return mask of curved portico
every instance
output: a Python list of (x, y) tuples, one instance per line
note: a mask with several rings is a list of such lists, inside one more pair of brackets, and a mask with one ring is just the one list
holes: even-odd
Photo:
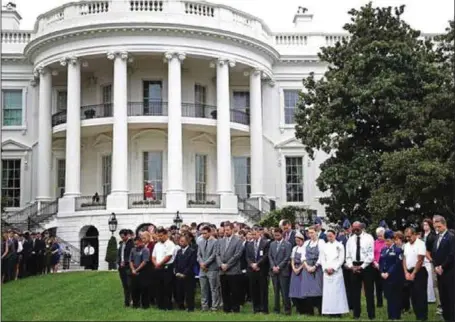
[[(231, 142), (234, 137), (248, 138), (250, 146), (249, 156), (255, 165), (251, 172), (251, 195), (263, 196), (262, 178), (263, 174), (262, 141), (262, 85), (267, 86), (270, 81), (267, 71), (255, 65), (245, 65), (225, 56), (193, 56), (181, 51), (170, 49), (162, 53), (134, 54), (122, 49), (107, 51), (104, 56), (98, 55), (53, 57), (56, 62), (46, 65), (40, 64), (35, 69), (35, 76), (39, 77), (40, 95), (39, 105), (40, 141), (48, 144), (40, 144), (38, 166), (42, 174), (51, 173), (53, 139), (65, 139), (65, 193), (60, 202), (60, 212), (73, 213), (81, 204), (81, 196), (93, 195), (83, 191), (84, 179), (81, 175), (81, 168), (85, 161), (81, 156), (81, 144), (86, 136), (101, 135), (107, 132), (112, 132), (112, 146), (111, 189), (106, 201), (105, 210), (114, 211), (137, 208), (139, 202), (132, 199), (131, 195), (138, 195), (139, 191), (129, 181), (133, 146), (129, 147), (135, 130), (160, 129), (166, 133), (166, 187), (162, 194), (164, 201), (158, 206), (171, 212), (189, 207), (192, 190), (185, 186), (184, 169), (189, 165), (184, 163), (183, 145), (186, 137), (191, 131), (211, 135), (216, 149), (216, 182), (206, 195), (216, 195), (216, 203), (219, 208), (229, 211), (237, 212), (237, 199), (233, 190)], [(87, 79), (91, 80), (109, 70), (111, 75), (112, 101), (107, 102), (87, 92), (85, 83)], [(156, 101), (148, 101), (138, 95), (138, 88), (145, 79), (157, 78), (166, 89), (167, 98)], [(53, 83), (66, 82), (63, 86), (67, 92), (66, 111), (50, 111)], [(207, 75), (204, 83), (213, 85), (214, 91), (207, 94), (209, 101), (204, 101), (187, 92), (198, 84), (198, 73)], [(234, 109), (231, 103), (233, 91), (237, 86), (249, 91), (249, 106), (242, 110)], [(38, 188), (38, 194), (42, 200), (53, 198), (50, 175), (42, 175)], [(142, 71), (149, 65), (156, 69), (152, 76), (144, 77)], [(151, 206), (143, 204), (144, 208), (157, 208)], [(231, 83), (230, 78), (234, 79), (235, 84)]]

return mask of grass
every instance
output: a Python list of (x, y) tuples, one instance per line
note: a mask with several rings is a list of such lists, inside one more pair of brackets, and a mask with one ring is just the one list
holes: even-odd
[[(127, 308), (123, 308), (123, 293), (117, 272), (90, 272), (78, 272), (32, 277), (3, 285), (2, 290), (2, 312), (1, 317), (2, 321), (39, 320), (53, 321), (84, 320), (113, 321), (117, 320), (144, 321), (235, 321), (290, 321), (301, 320), (324, 321), (328, 318), (318, 317), (299, 316), (294, 313), (290, 316), (270, 314), (266, 315), (253, 315), (250, 304), (243, 307), (240, 314), (209, 313), (197, 311), (193, 313), (189, 313), (178, 311), (162, 312), (153, 308), (147, 310)], [(378, 321), (387, 319), (386, 308), (377, 309), (376, 317)], [(435, 320), (435, 305), (430, 305), (429, 320)], [(406, 314), (402, 319), (411, 321), (415, 318), (414, 314)], [(366, 319), (366, 309), (363, 307), (362, 318)], [(352, 320), (352, 315), (345, 315), (344, 320)], [(274, 292), (270, 292), (271, 299)]]

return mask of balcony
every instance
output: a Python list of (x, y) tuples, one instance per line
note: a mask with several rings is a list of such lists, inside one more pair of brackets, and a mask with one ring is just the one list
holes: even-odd
[[(81, 109), (81, 120), (94, 119), (99, 118), (112, 117), (113, 113), (112, 108), (112, 103), (103, 103), (105, 104), (82, 106)], [(57, 126), (55, 125), (63, 124), (67, 122), (67, 111), (65, 110), (52, 115), (52, 126)]]
[(220, 196), (216, 194), (190, 193), (191, 194), (187, 194), (187, 204), (188, 208), (220, 208)]
[(106, 196), (98, 196), (97, 198), (94, 196), (83, 196), (79, 197), (76, 197), (75, 202), (75, 210), (77, 211), (98, 210), (105, 210), (106, 208)]
[(168, 103), (164, 101), (146, 101), (142, 102), (128, 102), (128, 116), (168, 116)]
[(143, 193), (133, 193), (128, 195), (128, 209), (145, 208), (164, 208), (166, 207), (165, 202), (165, 194), (160, 192), (157, 192), (155, 198), (153, 199), (149, 199), (151, 200), (146, 199)]
[[(164, 101), (146, 101), (144, 102), (128, 102), (127, 110), (128, 116), (132, 117), (137, 116), (168, 116), (168, 102)], [(212, 119), (217, 120), (217, 107), (212, 105), (184, 102), (182, 105), (182, 117)], [(111, 117), (113, 116), (113, 103), (105, 103), (98, 105), (90, 105), (81, 107), (81, 120)], [(250, 125), (250, 117), (248, 109), (244, 110), (232, 109), (230, 111), (230, 122), (246, 125)], [(54, 114), (52, 117), (52, 125), (53, 127), (67, 122), (67, 113), (66, 110)]]

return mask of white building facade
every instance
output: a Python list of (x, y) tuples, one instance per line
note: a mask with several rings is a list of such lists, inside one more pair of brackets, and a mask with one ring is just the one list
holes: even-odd
[[(110, 213), (115, 212), (120, 228), (134, 229), (144, 222), (169, 226), (178, 210), (184, 222), (246, 221), (243, 210), (245, 200), (264, 213), (274, 201), (277, 206), (296, 205), (313, 209), (320, 217), (325, 215), (319, 200), (323, 195), (316, 186), (320, 163), (328, 157), (322, 152), (317, 152), (315, 161), (310, 160), (300, 142), (295, 139), (294, 113), (303, 78), (313, 72), (320, 77), (327, 67), (317, 59), (318, 48), (334, 44), (346, 35), (308, 32), (312, 15), (301, 9), (294, 17), (295, 29), (284, 33), (273, 32), (258, 18), (230, 7), (209, 2), (153, 0), (106, 0), (69, 3), (40, 15), (32, 31), (20, 29), (20, 16), (12, 2), (2, 9), (2, 198), (7, 213), (39, 207), (50, 202), (58, 206), (58, 213), (45, 221), (46, 227), (57, 227), (59, 236), (76, 245), (91, 225), (99, 232), (100, 265), (110, 236), (107, 223)], [(154, 187), (151, 195), (144, 195), (145, 184)]]

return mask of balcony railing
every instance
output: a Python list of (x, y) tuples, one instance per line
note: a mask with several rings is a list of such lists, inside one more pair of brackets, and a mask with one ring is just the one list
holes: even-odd
[[(98, 118), (112, 117), (113, 113), (113, 108), (112, 110), (113, 104), (111, 103), (106, 103), (102, 104), (96, 105), (81, 106), (81, 120), (84, 120)], [(57, 126), (55, 125), (63, 124), (67, 122), (67, 111), (66, 110), (55, 113), (52, 117), (52, 126)]]
[(220, 196), (216, 194), (191, 193), (187, 195), (187, 204), (188, 208), (220, 208)]
[(128, 116), (168, 116), (168, 103), (164, 101), (146, 101), (142, 102), (128, 102)]
[(197, 103), (182, 103), (182, 116), (184, 117), (203, 118), (212, 119), (216, 119), (217, 115), (217, 107), (215, 106), (205, 104)]
[(238, 123), (246, 125), (249, 125), (250, 123), (250, 117), (249, 112), (235, 109), (231, 109), (230, 112), (230, 121), (234, 123)]
[(139, 193), (129, 194), (128, 197), (128, 207), (129, 209), (140, 208), (165, 208), (165, 194), (161, 192), (156, 192), (154, 198), (146, 199), (143, 193)]
[(98, 199), (94, 196), (83, 196), (79, 197), (76, 197), (75, 202), (75, 209), (76, 211), (97, 210), (105, 210), (106, 208), (106, 196), (98, 196)]

